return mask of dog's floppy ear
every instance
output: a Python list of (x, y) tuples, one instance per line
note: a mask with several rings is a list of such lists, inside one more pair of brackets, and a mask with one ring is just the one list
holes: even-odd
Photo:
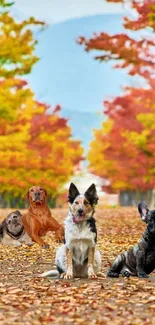
[(149, 210), (147, 206), (144, 202), (142, 202), (138, 204), (138, 210), (140, 214), (142, 221), (146, 223), (148, 222), (147, 214)]
[(44, 187), (45, 196), (48, 201), (52, 196), (51, 195), (51, 193), (50, 195)]
[(71, 182), (69, 189), (68, 197), (68, 201), (72, 204), (77, 196), (80, 194), (76, 186), (72, 183)]
[(17, 211), (14, 211), (14, 213), (20, 216), (22, 216), (22, 215), (19, 210), (15, 210)]
[(28, 190), (24, 197), (25, 200), (28, 200), (29, 198), (29, 190)]
[(51, 196), (46, 192), (48, 191), (44, 188), (43, 187), (45, 194), (45, 196), (47, 197)]
[(6, 223), (6, 219), (4, 219), (2, 223), (0, 225), (0, 238), (2, 238), (3, 237), (4, 229), (8, 228), (7, 227)]
[(98, 199), (100, 198), (98, 198), (95, 184), (92, 184), (87, 190), (85, 193), (85, 197), (87, 198), (91, 205), (95, 205), (94, 204), (96, 205), (98, 203)]

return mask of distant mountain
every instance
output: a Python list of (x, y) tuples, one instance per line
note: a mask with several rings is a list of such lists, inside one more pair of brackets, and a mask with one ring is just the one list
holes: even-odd
[(100, 63), (93, 59), (95, 53), (86, 53), (83, 48), (76, 43), (76, 39), (82, 35), (90, 38), (94, 32), (97, 33), (104, 31), (110, 33), (118, 33), (123, 31), (120, 14), (106, 14), (87, 17), (68, 21), (50, 26), (44, 31), (36, 34), (39, 42), (36, 51), (41, 60), (37, 63), (28, 79), (32, 88), (36, 94), (37, 99), (47, 102), (53, 107), (59, 103), (63, 108), (61, 114), (69, 119), (69, 123), (73, 129), (73, 136), (75, 136), (83, 141), (83, 145), (87, 148), (89, 143), (92, 138), (92, 129), (100, 127), (102, 119), (102, 115), (96, 114), (103, 111), (103, 100), (121, 93), (123, 85), (129, 84), (130, 78), (126, 75), (125, 71), (117, 70), (112, 68), (112, 62), (108, 63)]

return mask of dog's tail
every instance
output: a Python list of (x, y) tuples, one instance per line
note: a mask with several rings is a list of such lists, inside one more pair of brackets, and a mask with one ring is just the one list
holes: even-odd
[(39, 275), (39, 277), (58, 277), (59, 276), (59, 272), (56, 270), (51, 270), (47, 271)]

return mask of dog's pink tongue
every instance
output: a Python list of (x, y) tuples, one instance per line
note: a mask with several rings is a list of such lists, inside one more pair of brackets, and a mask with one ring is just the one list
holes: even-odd
[(83, 221), (83, 216), (79, 216), (78, 218), (73, 217), (73, 221), (74, 223), (78, 223), (82, 221)]

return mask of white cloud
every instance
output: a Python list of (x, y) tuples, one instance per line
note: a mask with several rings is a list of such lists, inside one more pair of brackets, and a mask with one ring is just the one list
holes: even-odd
[(108, 3), (104, 0), (47, 0), (16, 0), (13, 10), (17, 18), (21, 19), (24, 17), (33, 16), (38, 19), (46, 21), (48, 23), (52, 23), (52, 24), (64, 21), (70, 19), (99, 14), (116, 13), (120, 13), (124, 12), (124, 7), (120, 4), (116, 4)]

